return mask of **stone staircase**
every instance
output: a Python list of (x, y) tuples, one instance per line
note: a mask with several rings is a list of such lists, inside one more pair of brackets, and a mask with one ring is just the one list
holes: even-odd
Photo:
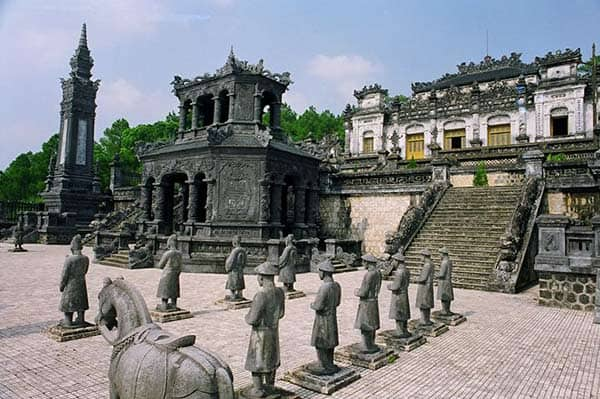
[(450, 187), (405, 252), (406, 262), (411, 274), (413, 282), (420, 273), (422, 262), (421, 251), (426, 248), (431, 252), (436, 272), (438, 272), (441, 258), (438, 250), (444, 246), (448, 249), (453, 265), (453, 283), (455, 287), (484, 290), (488, 289), (488, 282), (494, 270), (500, 246), (500, 240), (519, 201), (522, 185), (496, 187)]
[(96, 261), (95, 263), (107, 266), (119, 267), (124, 268), (129, 268), (128, 263), (129, 265), (128, 258), (128, 250), (119, 250), (118, 252), (111, 255), (111, 256), (107, 257), (100, 261)]

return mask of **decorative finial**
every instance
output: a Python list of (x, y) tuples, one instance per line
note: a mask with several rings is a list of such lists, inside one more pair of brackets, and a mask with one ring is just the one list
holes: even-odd
[(230, 52), (228, 58), (230, 60), (235, 60), (235, 55), (233, 49), (233, 45), (231, 45), (230, 50)]
[(83, 23), (82, 25), (81, 34), (79, 42), (79, 46), (82, 47), (87, 47), (87, 34), (86, 23)]

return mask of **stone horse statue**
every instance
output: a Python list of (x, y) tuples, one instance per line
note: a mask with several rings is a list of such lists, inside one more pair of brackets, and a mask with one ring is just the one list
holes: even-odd
[(152, 322), (147, 306), (140, 292), (131, 284), (120, 278), (113, 280), (106, 278), (102, 289), (99, 294), (99, 312), (96, 318), (96, 322), (102, 335), (113, 347), (109, 372), (110, 399), (160, 399), (175, 398), (198, 399), (234, 399), (233, 376), (229, 366), (215, 355), (194, 345), (196, 336), (192, 335), (181, 337), (175, 337)]

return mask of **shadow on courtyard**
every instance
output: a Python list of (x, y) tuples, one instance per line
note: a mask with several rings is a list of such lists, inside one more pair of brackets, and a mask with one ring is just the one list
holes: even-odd
[(0, 329), (0, 339), (7, 338), (22, 336), (44, 332), (42, 331), (58, 323), (57, 319), (48, 321), (34, 323), (16, 326)]

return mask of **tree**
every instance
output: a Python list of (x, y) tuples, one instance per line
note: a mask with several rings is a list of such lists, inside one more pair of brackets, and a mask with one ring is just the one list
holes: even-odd
[(473, 180), (473, 184), (475, 187), (488, 186), (488, 181), (487, 174), (485, 166), (485, 163), (481, 161), (482, 162), (479, 162), (476, 168)]
[[(587, 61), (579, 65), (577, 69), (580, 74), (585, 75), (591, 74), (593, 67), (593, 60), (591, 56), (590, 59)], [(600, 55), (596, 55), (595, 58), (597, 67), (600, 66)]]

